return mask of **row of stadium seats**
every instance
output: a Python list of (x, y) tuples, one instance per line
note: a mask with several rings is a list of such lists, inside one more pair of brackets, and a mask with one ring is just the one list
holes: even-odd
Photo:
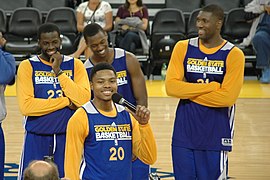
[[(58, 7), (49, 10), (44, 17), (39, 9), (28, 7), (14, 9), (8, 19), (7, 14), (4, 10), (0, 10), (0, 30), (4, 32), (8, 42), (6, 46), (6, 50), (14, 54), (17, 60), (21, 57), (24, 58), (38, 52), (37, 39), (36, 35), (38, 26), (45, 22), (52, 22), (58, 25), (62, 33), (63, 47), (60, 51), (64, 54), (70, 54), (74, 52), (77, 46), (76, 40), (78, 35), (76, 28), (76, 17), (74, 9), (67, 7)], [(196, 22), (196, 17), (200, 9), (196, 9), (190, 12), (187, 20), (185, 17), (185, 13), (179, 9), (173, 8), (164, 8), (157, 11), (151, 20), (149, 34), (150, 50), (148, 55), (147, 53), (147, 60), (144, 65), (145, 72), (149, 78), (156, 66), (160, 66), (164, 62), (168, 63), (173, 47), (178, 40), (194, 37), (197, 35)], [(224, 38), (236, 44), (240, 43), (244, 37), (248, 35), (251, 24), (244, 19), (244, 9), (243, 8), (233, 8), (227, 13), (223, 28), (222, 34)], [(243, 49), (248, 61), (252, 62), (255, 68), (255, 56), (252, 47)], [(139, 53), (135, 55), (141, 55)]]
[(76, 17), (74, 9), (67, 7), (60, 7), (51, 9), (48, 13), (44, 22), (43, 22), (41, 13), (38, 9), (29, 7), (22, 7), (14, 10), (8, 20), (4, 11), (0, 9), (0, 24), (1, 30), (5, 35), (6, 40), (7, 38), (7, 43), (5, 47), (7, 51), (13, 54), (17, 59), (26, 57), (32, 54), (36, 54), (38, 52), (37, 37), (37, 30), (40, 25), (45, 22), (51, 22), (57, 24), (60, 29), (63, 47), (61, 50), (63, 54), (68, 54), (72, 53), (75, 49), (74, 42), (77, 36)]
[[(174, 46), (177, 41), (184, 39), (191, 38), (197, 36), (196, 18), (200, 10), (201, 9), (197, 9), (192, 11), (186, 24), (185, 23), (184, 16), (181, 10), (170, 8), (165, 8), (158, 11), (154, 17), (151, 29), (150, 38), (150, 46), (149, 63), (150, 63), (148, 71), (148, 79), (154, 68), (158, 65), (160, 66), (163, 62), (168, 63), (171, 54)], [(234, 8), (229, 11), (225, 18), (223, 26), (222, 33), (223, 38), (229, 41), (238, 46), (246, 36), (248, 36), (251, 25), (251, 23), (245, 20), (245, 15), (244, 8)], [(254, 70), (255, 70), (256, 57), (252, 47), (249, 47), (242, 49), (246, 56), (246, 62), (251, 62)]]

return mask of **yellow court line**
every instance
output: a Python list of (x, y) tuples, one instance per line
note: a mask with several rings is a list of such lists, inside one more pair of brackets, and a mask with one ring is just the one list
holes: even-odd
[[(239, 98), (270, 98), (270, 84), (262, 84), (260, 83), (256, 80), (245, 80), (241, 91), (240, 94)], [(146, 83), (149, 97), (168, 97), (166, 93), (165, 88), (164, 81), (160, 80), (147, 80)], [(12, 86), (7, 86), (5, 93), (6, 96), (16, 96), (16, 86), (14, 85)]]

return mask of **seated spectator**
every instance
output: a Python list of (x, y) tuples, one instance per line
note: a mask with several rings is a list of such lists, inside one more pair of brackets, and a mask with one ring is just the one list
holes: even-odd
[(261, 6), (261, 0), (252, 0), (251, 2), (246, 5), (244, 11), (246, 12), (245, 17), (246, 20), (250, 22), (251, 21), (252, 21), (252, 25), (249, 34), (243, 41), (240, 45), (240, 47), (247, 47), (252, 44), (251, 43), (251, 42), (254, 36), (258, 25), (260, 20), (263, 15), (264, 11), (264, 8), (262, 4)]
[[(111, 31), (111, 30), (113, 26), (113, 17), (111, 5), (108, 2), (100, 0), (90, 0), (80, 4), (77, 9), (77, 28), (78, 32), (82, 32), (85, 26), (90, 23), (94, 22), (98, 24), (107, 32)], [(81, 38), (78, 47), (77, 51), (70, 56), (77, 58), (83, 53), (84, 53), (86, 60), (90, 57), (92, 53), (89, 48), (88, 49), (84, 39), (85, 38)]]
[(270, 0), (267, 0), (266, 4), (263, 7), (265, 12), (261, 18), (257, 28), (257, 30), (252, 40), (253, 46), (256, 52), (256, 61), (257, 59), (256, 67), (260, 69), (262, 69), (262, 75), (260, 79), (261, 84), (262, 83), (270, 83), (270, 40), (269, 42), (270, 36), (270, 4), (269, 6)]
[(144, 53), (148, 53), (148, 49), (149, 49), (147, 42), (147, 38), (145, 32), (147, 30), (148, 24), (148, 17), (149, 19), (147, 7), (143, 5), (142, 0), (126, 0), (125, 4), (119, 7), (117, 13), (115, 20), (115, 30), (120, 30), (116, 38), (116, 46), (124, 49), (130, 52), (135, 53), (137, 48), (139, 48), (143, 47)]
[(48, 162), (40, 160), (35, 160), (31, 162), (25, 170), (24, 173), (24, 180), (40, 180), (44, 179), (49, 180), (59, 180), (59, 175), (57, 167), (53, 162)]

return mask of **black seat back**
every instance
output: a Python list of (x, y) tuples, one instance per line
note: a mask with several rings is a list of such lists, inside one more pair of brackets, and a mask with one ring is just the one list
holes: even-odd
[(150, 48), (150, 68), (148, 68), (147, 76), (149, 77), (156, 65), (161, 64), (164, 62), (168, 63), (174, 46), (177, 42), (178, 41), (186, 38), (185, 33), (185, 22), (183, 13), (181, 10), (173, 8), (166, 8), (160, 10), (155, 14), (152, 25), (150, 40), (151, 43)]
[(9, 20), (9, 24), (7, 34), (6, 32), (7, 41), (6, 46), (6, 50), (12, 53), (17, 54), (24, 55), (26, 54), (37, 53), (38, 48), (37, 39), (37, 31), (40, 25), (42, 24), (41, 15), (40, 11), (37, 9), (29, 7), (25, 7), (21, 8), (18, 8), (14, 10)]
[(38, 9), (42, 12), (47, 12), (54, 8), (61, 7), (66, 7), (67, 5), (67, 0), (54, 0), (50, 1), (42, 0), (31, 0), (31, 6)]
[(26, 7), (27, 5), (27, 0), (0, 0), (1, 8), (2, 9), (7, 12), (10, 12), (15, 11), (13, 10), (21, 7)]
[(187, 25), (187, 37), (190, 38), (198, 36), (198, 31), (196, 25), (197, 17), (200, 11), (200, 9), (196, 9), (192, 11), (189, 17)]
[(6, 25), (7, 27), (6, 20), (6, 15), (3, 9), (0, 9), (0, 32), (5, 33), (6, 31)]
[(231, 9), (240, 7), (241, 3), (241, 0), (204, 0), (204, 4), (207, 5), (212, 4), (216, 4), (223, 8), (223, 9), (226, 15)]
[(56, 24), (59, 28), (62, 35), (61, 37), (62, 39), (62, 46), (61, 53), (66, 54), (72, 54), (78, 46), (74, 44), (74, 43), (77, 36), (77, 30), (76, 23), (77, 25), (76, 17), (74, 9), (67, 7), (57, 7), (59, 8), (54, 8), (49, 11), (47, 16), (45, 22), (48, 22)]
[(223, 36), (226, 39), (234, 43), (236, 43), (243, 40), (243, 38), (247, 37), (248, 35), (252, 24), (251, 23), (246, 21), (244, 17), (245, 17), (245, 13), (244, 8), (235, 8), (231, 10), (230, 10), (227, 15), (224, 23)]
[(170, 55), (175, 44), (178, 40), (185, 39), (185, 24), (184, 17), (182, 11), (177, 9), (171, 8), (166, 8), (157, 12), (153, 19), (151, 35), (151, 44), (152, 58), (156, 60), (161, 59), (169, 60), (170, 56)]
[(42, 24), (41, 15), (38, 9), (33, 8), (29, 7), (25, 7), (23, 8), (19, 8), (15, 9), (9, 21), (9, 30), (8, 32), (14, 35), (25, 37), (33, 37), (37, 35), (37, 30), (40, 25)]
[(187, 2), (187, 0), (166, 0), (166, 7), (169, 8), (176, 8), (180, 10), (185, 13), (189, 13), (193, 11), (195, 9), (197, 9), (201, 7), (201, 2), (202, 4), (201, 0), (192, 0)]

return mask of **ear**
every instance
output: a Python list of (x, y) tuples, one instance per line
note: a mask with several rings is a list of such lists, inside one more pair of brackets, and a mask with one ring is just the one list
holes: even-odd
[(90, 83), (90, 88), (93, 92), (93, 84), (91, 80)]
[(223, 21), (222, 20), (218, 20), (217, 23), (218, 30), (219, 29), (221, 29), (223, 24)]

